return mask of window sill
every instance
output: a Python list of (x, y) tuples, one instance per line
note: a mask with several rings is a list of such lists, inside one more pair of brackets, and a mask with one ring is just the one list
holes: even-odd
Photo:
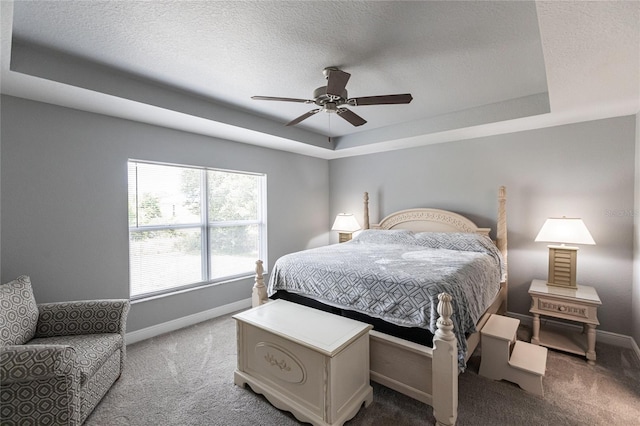
[(209, 288), (220, 285), (227, 284), (248, 279), (255, 278), (255, 274), (249, 274), (241, 276), (221, 281), (205, 283), (186, 288), (176, 289), (177, 290), (165, 293), (147, 296), (143, 296), (130, 300), (132, 305), (173, 296), (194, 291), (201, 290)]

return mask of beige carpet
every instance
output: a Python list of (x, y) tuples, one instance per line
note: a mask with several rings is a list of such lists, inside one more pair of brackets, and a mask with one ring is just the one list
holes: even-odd
[[(149, 425), (299, 425), (293, 416), (272, 407), (264, 397), (233, 385), (233, 374), (236, 364), (236, 347), (235, 324), (231, 316), (225, 316), (129, 346), (126, 367), (124, 373), (86, 422), (86, 426)], [(598, 364), (590, 367), (583, 358), (549, 350), (546, 375), (543, 379), (545, 398), (534, 396), (507, 382), (495, 382), (479, 376), (480, 350), (476, 351), (470, 360), (467, 371), (459, 376), (459, 404), (458, 425), (640, 425), (640, 362), (631, 350), (597, 343)], [(374, 383), (374, 403), (360, 411), (347, 425), (431, 425), (435, 423), (430, 407)], [(520, 328), (521, 339), (527, 338), (528, 329)]]

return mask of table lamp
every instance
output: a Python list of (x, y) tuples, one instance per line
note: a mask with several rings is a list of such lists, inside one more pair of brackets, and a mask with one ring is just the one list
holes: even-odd
[(549, 273), (547, 285), (577, 289), (576, 278), (577, 251), (578, 247), (564, 245), (567, 244), (580, 244), (595, 245), (595, 242), (581, 218), (563, 218), (550, 218), (546, 220), (535, 239), (536, 242), (545, 242), (562, 243), (559, 245), (549, 245)]
[(343, 243), (352, 239), (352, 233), (361, 229), (358, 223), (353, 214), (343, 213), (339, 213), (337, 216), (331, 229), (339, 232), (339, 243)]

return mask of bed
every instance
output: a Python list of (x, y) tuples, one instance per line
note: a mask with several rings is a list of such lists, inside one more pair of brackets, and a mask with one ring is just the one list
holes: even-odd
[(479, 331), (492, 313), (505, 313), (507, 297), (507, 258), (506, 191), (502, 186), (498, 194), (498, 216), (495, 242), (489, 239), (490, 229), (477, 227), (472, 221), (454, 212), (428, 208), (405, 210), (391, 214), (377, 224), (369, 226), (368, 195), (364, 197), (364, 231), (350, 242), (295, 253), (278, 259), (272, 271), (268, 288), (264, 285), (262, 265), (258, 260), (253, 297), (254, 306), (266, 302), (269, 297), (282, 298), (374, 324), (370, 334), (371, 379), (390, 388), (433, 406), (436, 423), (444, 425), (455, 424), (457, 413), (457, 377), (479, 342)]

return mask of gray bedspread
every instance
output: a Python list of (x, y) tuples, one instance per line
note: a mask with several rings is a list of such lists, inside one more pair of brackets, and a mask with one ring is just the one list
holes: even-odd
[(425, 328), (436, 333), (438, 293), (447, 292), (453, 297), (453, 321), (458, 343), (460, 368), (464, 370), (464, 356), (466, 352), (466, 334), (474, 332), (476, 323), (498, 293), (503, 272), (500, 254), (488, 237), (485, 242), (475, 235), (469, 240), (468, 234), (444, 234), (382, 231), (368, 231), (350, 242), (312, 249), (283, 256), (275, 264), (269, 280), (268, 294), (273, 295), (278, 289), (299, 294), (330, 305), (359, 312), (400, 326)]

